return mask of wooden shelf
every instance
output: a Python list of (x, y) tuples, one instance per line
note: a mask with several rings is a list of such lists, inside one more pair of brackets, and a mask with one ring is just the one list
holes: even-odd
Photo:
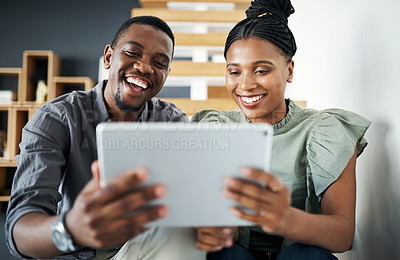
[(11, 67), (7, 68), (0, 68), (0, 74), (9, 75), (20, 75), (22, 73), (22, 69), (21, 68)]
[[(87, 91), (94, 87), (94, 82), (88, 77), (63, 77), (59, 76), (60, 68), (60, 61), (57, 55), (53, 51), (47, 50), (26, 50), (23, 54), (23, 68), (0, 68), (0, 75), (11, 76), (18, 76), (18, 96), (17, 101), (12, 101), (6, 104), (0, 103), (0, 110), (2, 117), (6, 118), (6, 125), (2, 126), (7, 128), (7, 143), (7, 156), (0, 157), (0, 191), (2, 194), (10, 192), (8, 190), (4, 191), (6, 187), (7, 168), (18, 167), (14, 158), (19, 152), (19, 145), (22, 135), (22, 129), (35, 112), (45, 102), (39, 103), (36, 102), (36, 93), (37, 83), (38, 79), (46, 81), (47, 89), (47, 100), (50, 100), (66, 92), (70, 92), (75, 87)], [(5, 202), (9, 200), (9, 196), (0, 196), (0, 202)]]
[(227, 37), (227, 33), (210, 33), (206, 34), (186, 33), (175, 33), (175, 45), (198, 46), (223, 46), (225, 45), (225, 41)]
[(151, 15), (156, 16), (167, 22), (173, 22), (171, 21), (180, 22), (219, 22), (224, 23), (228, 22), (232, 23), (236, 23), (245, 18), (246, 18), (245, 14), (242, 10), (222, 11), (217, 10), (203, 11), (179, 10), (171, 10), (160, 8), (134, 8), (131, 12), (132, 17), (136, 16), (147, 15)]
[(250, 4), (250, 0), (218, 0), (220, 1), (212, 0), (202, 0), (198, 1), (178, 0), (139, 0), (140, 3), (143, 8), (166, 8), (168, 3), (171, 2), (196, 2), (211, 3), (215, 2), (222, 3), (231, 3), (235, 4), (236, 9), (243, 9), (247, 8)]
[[(0, 76), (4, 75), (9, 77), (10, 76), (17, 77), (17, 83), (18, 81), (16, 88), (17, 86), (17, 91), (14, 91), (16, 95), (20, 88), (21, 90), (22, 75), (22, 68), (10, 67), (8, 68), (0, 68)], [(17, 100), (11, 100), (10, 103), (15, 101)], [(3, 102), (2, 104), (4, 104)]]
[(196, 63), (189, 61), (178, 61), (176, 60), (171, 63), (171, 72), (168, 74), (171, 76), (225, 76), (226, 68), (225, 63), (214, 63), (210, 62), (202, 63)]
[(226, 99), (214, 98), (216, 99), (211, 98), (203, 101), (187, 99), (175, 98), (163, 98), (161, 99), (173, 103), (183, 110), (188, 116), (192, 116), (197, 112), (200, 110), (206, 109), (225, 110), (233, 110), (238, 109), (238, 107), (235, 102), (231, 99)]
[[(201, 110), (208, 109), (212, 109), (220, 111), (233, 110), (239, 109), (236, 103), (230, 98), (210, 98), (206, 100), (202, 101), (183, 98), (162, 98), (162, 100), (174, 103), (176, 105), (184, 111), (187, 115), (191, 117), (197, 112)], [(294, 101), (298, 106), (305, 108), (306, 106), (306, 101)]]
[(45, 80), (48, 87), (47, 97), (54, 97), (55, 95), (53, 92), (53, 77), (59, 75), (60, 69), (60, 62), (58, 56), (53, 53), (55, 52), (48, 50), (28, 50), (23, 52), (23, 62), (22, 79), (23, 81), (21, 86), (22, 88), (18, 94), (18, 101), (36, 101), (36, 85), (38, 80)]
[[(50, 100), (61, 95), (71, 91), (69, 90), (76, 90), (77, 86), (79, 90), (82, 90), (87, 91), (93, 88), (94, 86), (94, 82), (88, 77), (64, 77), (56, 76), (58, 77), (53, 77), (53, 86), (54, 90), (51, 92), (55, 95), (53, 96), (48, 96)], [(71, 87), (75, 87), (76, 88), (71, 88)]]
[(8, 202), (10, 197), (11, 196), (0, 196), (0, 202)]
[(4, 157), (0, 157), (0, 167), (17, 167), (17, 164), (15, 160), (13, 160), (5, 159)]

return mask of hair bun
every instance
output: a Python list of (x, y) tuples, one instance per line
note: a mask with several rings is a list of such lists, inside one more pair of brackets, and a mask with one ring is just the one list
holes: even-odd
[(284, 21), (287, 25), (288, 21), (288, 17), (295, 12), (290, 0), (255, 0), (251, 2), (251, 6), (245, 11), (247, 18), (255, 18), (267, 15), (278, 18), (278, 19)]

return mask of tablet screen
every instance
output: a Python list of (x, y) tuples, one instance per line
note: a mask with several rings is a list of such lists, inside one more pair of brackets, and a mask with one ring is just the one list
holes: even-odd
[(166, 218), (152, 222), (149, 226), (235, 226), (252, 224), (232, 215), (229, 210), (235, 203), (222, 195), (224, 177), (242, 177), (239, 168), (245, 166), (268, 170), (270, 161), (273, 132), (272, 127), (267, 124), (240, 124), (236, 123), (222, 124), (176, 123), (128, 123), (102, 123), (97, 128), (97, 139), (101, 186), (116, 176), (130, 169), (138, 167), (146, 167), (149, 171), (149, 178), (144, 185), (163, 183), (167, 188), (167, 195), (163, 198), (152, 202), (152, 204), (165, 204), (170, 211)]

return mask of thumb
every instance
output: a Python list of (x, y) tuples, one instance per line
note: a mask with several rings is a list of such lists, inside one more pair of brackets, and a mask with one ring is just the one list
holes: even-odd
[(98, 160), (97, 160), (93, 162), (91, 166), (91, 169), (94, 180), (95, 179), (98, 186), (99, 188), (100, 186), (100, 180), (99, 167)]

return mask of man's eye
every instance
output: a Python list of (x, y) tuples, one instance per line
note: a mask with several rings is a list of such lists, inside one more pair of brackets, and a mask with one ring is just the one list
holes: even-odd
[(237, 71), (228, 71), (229, 75), (238, 75), (241, 74)]
[(158, 60), (154, 61), (154, 64), (158, 67), (165, 69), (169, 66), (168, 65), (166, 62), (162, 61), (156, 61)]
[(138, 57), (141, 55), (139, 53), (131, 51), (128, 51), (126, 52), (128, 56), (134, 57)]

